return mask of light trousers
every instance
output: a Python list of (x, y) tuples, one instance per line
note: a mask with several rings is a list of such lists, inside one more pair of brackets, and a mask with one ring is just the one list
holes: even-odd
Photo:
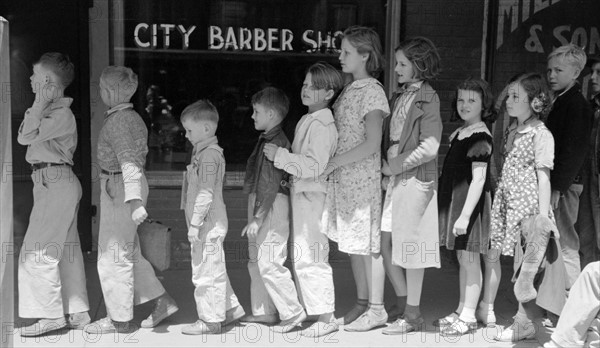
[[(289, 197), (283, 194), (277, 194), (271, 210), (265, 217), (256, 237), (249, 237), (249, 256), (248, 269), (251, 280), (251, 299), (253, 315), (274, 315), (278, 313), (281, 320), (286, 320), (298, 315), (303, 311), (290, 271), (283, 265), (286, 259), (289, 234)], [(248, 220), (252, 219), (256, 194), (249, 194)]]
[[(101, 204), (98, 246), (98, 272), (108, 316), (113, 320), (121, 322), (126, 322), (133, 319), (133, 309), (134, 305), (145, 303), (160, 296), (166, 291), (156, 276), (154, 270), (148, 261), (141, 255), (137, 230), (137, 226), (132, 219), (131, 214), (130, 204), (124, 202), (125, 196), (123, 179), (122, 175), (101, 175)], [(142, 176), (142, 199), (145, 205), (148, 194), (148, 185), (144, 176)]]
[(53, 166), (34, 171), (32, 175), (34, 204), (20, 254), (18, 267), (19, 316), (23, 318), (58, 318), (69, 313), (85, 312), (89, 310), (84, 266), (77, 226), (77, 214), (82, 192), (80, 182), (69, 166)]
[(292, 260), (301, 302), (309, 315), (317, 315), (335, 312), (335, 298), (332, 269), (329, 263), (329, 244), (328, 237), (321, 232), (321, 223), (325, 200), (325, 192), (302, 192), (296, 193), (292, 187), (291, 199), (293, 227), (293, 250)]

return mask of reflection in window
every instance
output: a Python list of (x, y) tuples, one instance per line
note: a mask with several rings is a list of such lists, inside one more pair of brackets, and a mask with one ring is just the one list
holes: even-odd
[[(224, 149), (228, 171), (242, 171), (258, 137), (252, 118), (251, 96), (266, 86), (278, 87), (285, 91), (290, 100), (290, 111), (282, 126), (291, 141), (296, 123), (307, 110), (301, 103), (300, 91), (306, 68), (317, 61), (324, 60), (337, 67), (340, 42), (339, 33), (349, 25), (377, 23), (375, 28), (384, 38), (385, 0), (346, 0), (342, 2), (322, 0), (214, 0), (208, 1), (186, 0), (111, 0), (110, 30), (111, 36), (111, 64), (129, 65), (139, 76), (138, 91), (131, 102), (144, 119), (149, 129), (147, 170), (183, 170), (191, 155), (191, 146), (180, 123), (180, 112), (189, 104), (201, 98), (209, 99), (218, 108), (220, 119), (217, 134), (220, 144)], [(220, 37), (210, 36), (218, 32)]]

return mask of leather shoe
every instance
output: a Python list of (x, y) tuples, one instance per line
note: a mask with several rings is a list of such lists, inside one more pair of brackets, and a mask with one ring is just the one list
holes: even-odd
[(87, 333), (94, 334), (98, 335), (118, 332), (121, 333), (129, 331), (129, 322), (119, 322), (113, 321), (108, 317), (106, 317), (86, 325), (83, 330)]
[(529, 321), (525, 321), (521, 322), (519, 319), (515, 318), (513, 324), (503, 330), (494, 340), (505, 342), (516, 342), (522, 340), (530, 339), (534, 339), (536, 334), (536, 330), (534, 322)]
[(381, 310), (381, 312), (377, 313), (371, 310), (369, 310), (364, 313), (358, 318), (350, 324), (345, 326), (344, 330), (352, 332), (363, 332), (371, 330), (378, 327), (384, 326), (387, 322), (388, 316), (386, 310)]
[(407, 320), (402, 317), (397, 319), (394, 323), (382, 330), (382, 333), (388, 335), (397, 335), (404, 334), (415, 331), (421, 330), (424, 323), (423, 317), (420, 317), (414, 320)]
[(477, 330), (477, 321), (471, 322), (466, 322), (458, 318), (454, 323), (449, 326), (441, 327), (440, 330), (440, 335), (447, 337), (455, 337), (463, 335)]
[(165, 293), (156, 300), (155, 305), (153, 311), (146, 319), (141, 322), (141, 328), (152, 328), (158, 325), (162, 321), (171, 315), (177, 312), (179, 308), (173, 298), (169, 294)]
[(221, 333), (221, 323), (209, 323), (199, 320), (194, 323), (183, 327), (182, 329), (182, 333), (188, 335), (216, 334)]
[(458, 320), (459, 316), (458, 312), (454, 312), (442, 318), (437, 319), (433, 321), (433, 325), (437, 327), (442, 327), (449, 326), (453, 324)]
[(64, 317), (58, 318), (50, 318), (52, 319), (44, 318), (40, 319), (36, 322), (28, 326), (21, 329), (21, 336), (26, 337), (31, 337), (43, 335), (63, 328), (67, 326), (67, 323)]

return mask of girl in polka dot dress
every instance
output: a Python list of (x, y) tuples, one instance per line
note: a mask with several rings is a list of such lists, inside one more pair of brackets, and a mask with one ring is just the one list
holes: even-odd
[[(554, 157), (554, 139), (542, 121), (550, 109), (550, 100), (545, 81), (540, 74), (529, 73), (518, 76), (510, 81), (506, 103), (506, 110), (513, 119), (506, 131), (504, 141), (504, 163), (492, 207), (491, 226), (491, 248), (500, 250), (503, 255), (514, 256), (516, 248), (521, 248), (522, 222), (533, 215), (540, 214), (554, 220), (550, 206), (551, 187), (549, 179)], [(519, 303), (519, 309), (513, 324), (504, 330), (497, 339), (503, 341), (516, 341), (535, 337), (535, 328), (529, 318), (523, 303)]]

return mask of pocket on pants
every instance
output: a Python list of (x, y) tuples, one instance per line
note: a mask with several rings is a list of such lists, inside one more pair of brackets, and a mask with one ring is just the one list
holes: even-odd
[(111, 182), (110, 178), (103, 178), (101, 182), (101, 191), (106, 194), (107, 198), (111, 199), (109, 200), (114, 200), (115, 194), (114, 183)]

